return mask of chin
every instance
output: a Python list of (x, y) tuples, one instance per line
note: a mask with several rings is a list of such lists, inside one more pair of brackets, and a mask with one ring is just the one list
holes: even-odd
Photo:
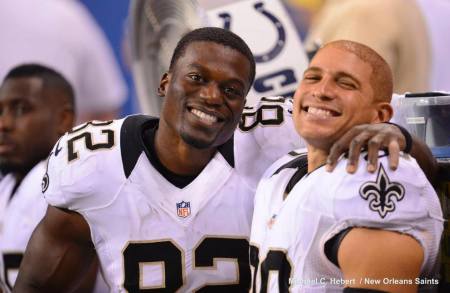
[(181, 133), (181, 137), (185, 143), (196, 148), (201, 149), (206, 149), (211, 147), (212, 146), (212, 142), (203, 140), (192, 136), (185, 133)]
[(336, 139), (333, 135), (329, 135), (325, 133), (318, 131), (313, 132), (307, 133), (309, 132), (301, 133), (302, 138), (306, 141), (307, 145), (319, 149), (325, 150), (329, 150), (333, 144)]

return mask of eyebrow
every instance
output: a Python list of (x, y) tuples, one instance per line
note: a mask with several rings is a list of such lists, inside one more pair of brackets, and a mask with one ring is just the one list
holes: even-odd
[[(358, 87), (361, 87), (361, 82), (355, 76), (350, 73), (343, 71), (339, 71), (334, 73), (333, 74), (338, 78), (342, 77), (349, 78), (356, 83)], [(318, 73), (323, 72), (323, 69), (319, 67), (309, 67), (304, 71), (304, 75), (305, 74), (309, 72)]]

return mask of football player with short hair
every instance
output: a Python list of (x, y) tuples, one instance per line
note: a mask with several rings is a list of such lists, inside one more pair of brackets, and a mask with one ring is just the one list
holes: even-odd
[[(0, 88), (0, 169), (5, 176), (0, 182), (0, 251), (4, 266), (2, 270), (4, 279), (9, 288), (13, 287), (28, 242), (33, 231), (43, 217), (48, 207), (42, 193), (41, 184), (49, 184), (42, 180), (46, 170), (46, 159), (58, 138), (73, 127), (74, 117), (74, 92), (69, 82), (58, 72), (48, 67), (38, 64), (22, 64), (10, 70)], [(84, 280), (76, 292), (91, 292), (94, 285), (94, 292), (106, 292), (106, 285), (100, 275), (96, 273), (99, 264), (94, 262)]]
[[(252, 54), (245, 42), (232, 32), (218, 28), (202, 28), (190, 32), (181, 39), (175, 50), (168, 73), (164, 74), (161, 80), (158, 94), (165, 99), (160, 119), (137, 115), (114, 121), (86, 123), (73, 129), (62, 138), (52, 151), (43, 185), (44, 195), (50, 205), (43, 220), (34, 232), (26, 253), (15, 288), (17, 292), (68, 292), (82, 276), (97, 253), (102, 270), (112, 292), (164, 291), (169, 292), (247, 292), (250, 286), (250, 269), (248, 261), (248, 239), (253, 209), (253, 198), (257, 182), (264, 171), (276, 158), (301, 144), (291, 121), (289, 100), (278, 98), (263, 99), (261, 107), (243, 110), (246, 96), (254, 79), (255, 65)], [(385, 124), (383, 136), (405, 147), (405, 138), (397, 127)], [(266, 117), (266, 111), (273, 114)]]
[(61, 74), (47, 67), (35, 64), (24, 64), (14, 68), (8, 73), (0, 87), (0, 169), (4, 177), (0, 182), (0, 254), (4, 264), (4, 279), (10, 288), (14, 285), (15, 280), (23, 254), (32, 232), (44, 215), (47, 208), (47, 204), (43, 197), (40, 186), (46, 167), (45, 161), (58, 138), (73, 127), (74, 113), (74, 94), (71, 86)]
[[(294, 96), (293, 116), (295, 127), (307, 144), (307, 154), (281, 158), (267, 170), (257, 189), (251, 235), (251, 263), (253, 270), (253, 285), (256, 292), (330, 292), (345, 288), (343, 292), (415, 292), (421, 280), (436, 277), (439, 246), (443, 225), (442, 212), (437, 195), (415, 160), (407, 154), (401, 155), (397, 171), (390, 170), (387, 155), (370, 146), (359, 158), (359, 167), (354, 175), (345, 173), (347, 158), (340, 159), (334, 172), (327, 172), (325, 165), (333, 144), (350, 129), (362, 124), (388, 122), (393, 113), (390, 101), (392, 94), (392, 74), (388, 65), (373, 49), (361, 44), (344, 40), (328, 43), (319, 50), (304, 73), (303, 78)], [(371, 172), (362, 167), (368, 157), (379, 156), (379, 162)], [(389, 152), (398, 146), (389, 145)]]

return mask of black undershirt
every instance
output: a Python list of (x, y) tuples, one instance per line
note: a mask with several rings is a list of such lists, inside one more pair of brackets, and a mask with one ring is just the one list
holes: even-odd
[(179, 188), (183, 188), (190, 184), (198, 175), (179, 175), (172, 172), (163, 166), (156, 154), (155, 145), (154, 147), (155, 141), (155, 136), (157, 128), (157, 125), (153, 127), (144, 128), (142, 133), (145, 151), (146, 154), (150, 162), (157, 171), (166, 179), (175, 186)]

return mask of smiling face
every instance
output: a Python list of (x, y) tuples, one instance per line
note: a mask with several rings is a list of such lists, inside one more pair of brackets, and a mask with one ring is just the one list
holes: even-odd
[(177, 61), (171, 71), (163, 77), (160, 86), (160, 95), (165, 97), (165, 102), (162, 109), (160, 127), (165, 127), (175, 139), (180, 137), (187, 144), (200, 149), (219, 146), (224, 143), (231, 137), (237, 126), (245, 103), (245, 97), (250, 87), (250, 63), (246, 57), (236, 50), (213, 42), (197, 41), (189, 44), (184, 53)]
[(4, 173), (11, 172), (16, 172), (24, 174), (37, 163), (47, 157), (53, 145), (56, 141), (60, 134), (59, 129), (61, 123), (57, 119), (58, 113), (52, 103), (56, 103), (49, 97), (55, 94), (44, 89), (43, 80), (37, 77), (23, 77), (17, 78), (7, 79), (0, 89), (0, 168)]
[(355, 54), (338, 46), (331, 45), (325, 47), (318, 51), (305, 72), (302, 80), (294, 96), (294, 121), (297, 131), (310, 145), (327, 151), (334, 142), (352, 127), (359, 124), (372, 123), (388, 120), (389, 113), (385, 112), (387, 102), (375, 99), (375, 90), (372, 83), (373, 70), (370, 64), (362, 60)]

